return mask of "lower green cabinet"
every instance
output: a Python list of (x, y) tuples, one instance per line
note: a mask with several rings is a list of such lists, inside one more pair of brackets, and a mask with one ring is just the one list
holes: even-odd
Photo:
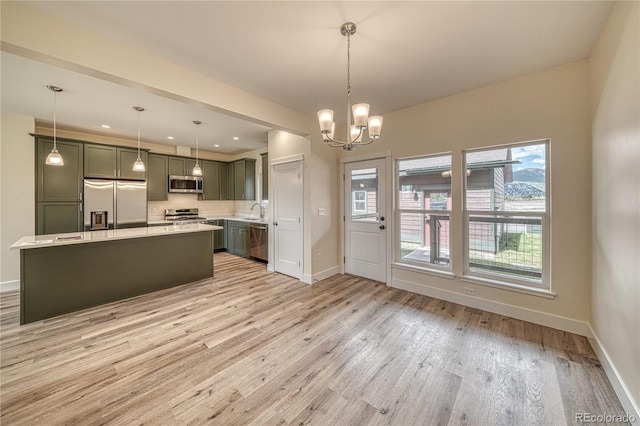
[(78, 232), (83, 230), (83, 214), (81, 202), (42, 202), (37, 205), (37, 235)]
[(249, 257), (250, 231), (249, 223), (237, 221), (226, 221), (227, 225), (227, 251), (233, 254), (245, 257)]
[(227, 248), (226, 241), (226, 228), (224, 219), (219, 219), (215, 220), (209, 220), (207, 223), (211, 225), (222, 226), (224, 229), (214, 231), (214, 251), (218, 250), (222, 250)]

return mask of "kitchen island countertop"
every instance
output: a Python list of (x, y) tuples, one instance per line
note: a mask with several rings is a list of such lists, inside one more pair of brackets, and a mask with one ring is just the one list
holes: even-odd
[(12, 250), (19, 250), (59, 246), (116, 240), (150, 237), (165, 235), (218, 230), (223, 228), (219, 226), (204, 224), (187, 224), (183, 225), (174, 225), (147, 227), (116, 229), (44, 235), (26, 236), (15, 242), (10, 248)]

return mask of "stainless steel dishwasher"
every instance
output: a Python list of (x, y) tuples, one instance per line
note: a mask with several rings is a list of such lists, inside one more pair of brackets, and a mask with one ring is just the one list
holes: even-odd
[(268, 225), (264, 223), (250, 223), (250, 256), (264, 261), (268, 261)]

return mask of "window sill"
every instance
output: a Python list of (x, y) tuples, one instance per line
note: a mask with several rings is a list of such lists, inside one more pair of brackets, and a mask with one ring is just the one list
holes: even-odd
[(466, 275), (461, 275), (459, 280), (466, 282), (512, 291), (536, 296), (550, 299), (554, 299), (556, 297), (556, 293), (549, 290), (536, 288), (528, 286), (481, 277)]
[(403, 263), (394, 262), (390, 265), (394, 268), (408, 270), (408, 271), (424, 273), (447, 279), (454, 279), (455, 275), (451, 271), (441, 270), (419, 266), (411, 264), (407, 264)]

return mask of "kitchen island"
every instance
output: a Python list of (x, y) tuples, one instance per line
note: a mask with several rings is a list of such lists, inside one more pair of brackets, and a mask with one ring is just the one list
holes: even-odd
[(21, 275), (20, 280), (20, 322), (24, 324), (154, 291), (213, 277), (213, 232), (222, 227), (203, 224), (178, 225), (81, 232), (23, 237), (11, 246), (11, 250), (20, 250)]

